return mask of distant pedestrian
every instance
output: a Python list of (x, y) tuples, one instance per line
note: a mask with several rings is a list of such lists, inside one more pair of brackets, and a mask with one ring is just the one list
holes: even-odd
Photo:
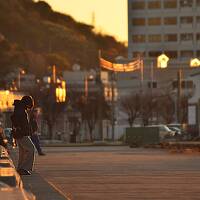
[(30, 112), (29, 118), (30, 120), (30, 124), (32, 131), (31, 139), (37, 150), (38, 154), (38, 155), (42, 156), (46, 155), (45, 154), (42, 150), (40, 143), (38, 132), (38, 128), (37, 115), (37, 111), (38, 110), (34, 109)]
[(35, 152), (34, 146), (30, 138), (31, 134), (32, 134), (31, 127), (29, 121), (27, 110), (31, 110), (34, 105), (33, 97), (29, 96), (23, 96), (21, 100), (15, 100), (14, 103), (14, 112), (12, 116), (11, 117), (13, 130), (12, 131), (13, 136), (16, 140), (18, 145), (19, 150), (19, 154), (18, 165), (17, 170), (20, 175), (31, 175), (32, 169), (33, 171), (34, 159), (34, 150)]

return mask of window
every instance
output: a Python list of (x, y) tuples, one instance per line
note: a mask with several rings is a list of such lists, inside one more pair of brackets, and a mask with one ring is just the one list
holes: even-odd
[(192, 24), (193, 22), (193, 17), (187, 16), (189, 17), (181, 17), (180, 20), (181, 24)]
[(149, 1), (148, 4), (148, 8), (151, 9), (160, 9), (161, 8), (161, 4), (160, 0), (155, 0), (153, 1)]
[(164, 20), (164, 24), (167, 25), (176, 25), (177, 23), (177, 18), (175, 17), (165, 17)]
[(186, 58), (192, 58), (193, 56), (193, 51), (187, 50), (183, 51), (180, 52), (181, 57)]
[(132, 38), (133, 42), (138, 43), (146, 42), (145, 41), (145, 35), (133, 35)]
[(157, 88), (157, 82), (156, 81), (152, 81), (147, 83), (148, 88)]
[(150, 51), (149, 53), (149, 57), (157, 57), (161, 55), (163, 53), (160, 51)]
[(132, 53), (134, 58), (139, 57), (145, 57), (145, 52), (134, 51), (133, 53)]
[(181, 87), (184, 89), (190, 89), (194, 87), (193, 82), (194, 81), (187, 81), (185, 80), (181, 82)]
[(133, 18), (132, 21), (132, 25), (139, 26), (144, 26), (145, 24), (145, 18)]
[(176, 42), (177, 40), (177, 34), (167, 34), (165, 35), (164, 36), (164, 41), (166, 42), (170, 41), (168, 42)]
[(132, 9), (135, 10), (145, 9), (145, 2), (141, 1), (137, 1), (139, 2), (133, 2), (132, 5)]
[(197, 24), (200, 24), (200, 16), (197, 16), (196, 19)]
[(200, 41), (200, 33), (197, 33), (196, 38), (197, 41)]
[(157, 34), (152, 34), (154, 35), (149, 35), (148, 37), (148, 41), (151, 42), (161, 42), (161, 35)]
[(161, 25), (161, 18), (159, 18), (155, 17), (157, 18), (149, 18), (148, 21), (148, 25)]
[(180, 0), (180, 6), (181, 8), (185, 8), (192, 7), (193, 1), (194, 0)]
[[(181, 88), (185, 89), (189, 89), (194, 88), (194, 86), (193, 81), (188, 81), (184, 80), (182, 81), (181, 82)], [(177, 89), (178, 87), (178, 81), (176, 80), (172, 82), (172, 85), (173, 89)]]
[(177, 8), (177, 1), (175, 0), (165, 0), (164, 3), (164, 8), (169, 9), (174, 8), (172, 9)]
[(165, 53), (168, 57), (174, 59), (172, 58), (177, 58), (178, 54), (177, 51), (166, 51)]
[(185, 34), (181, 34), (180, 37), (181, 41), (193, 41), (193, 34), (191, 33), (187, 33)]

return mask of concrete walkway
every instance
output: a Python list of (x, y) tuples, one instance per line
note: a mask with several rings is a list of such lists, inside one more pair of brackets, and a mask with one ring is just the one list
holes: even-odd
[[(33, 172), (32, 175), (28, 176), (21, 176), (24, 188), (34, 194), (36, 198), (36, 200), (64, 200), (68, 199), (64, 197), (60, 191), (59, 191), (53, 186), (44, 178), (37, 172), (37, 170)], [(10, 154), (15, 166), (17, 165), (17, 161), (18, 155), (17, 149), (14, 149), (10, 151)]]
[(154, 149), (134, 148), (124, 147), (70, 147), (44, 148), (48, 155), (38, 158), (36, 162), (36, 168), (41, 175), (63, 193), (68, 199), (75, 200), (200, 200), (199, 190), (200, 191), (200, 153), (171, 153), (167, 150)]
[(50, 184), (42, 177), (37, 173), (35, 172), (33, 172), (31, 176), (22, 176), (22, 180), (24, 184), (24, 188), (28, 191), (30, 191), (36, 196), (36, 200), (66, 200), (66, 198), (55, 188)]

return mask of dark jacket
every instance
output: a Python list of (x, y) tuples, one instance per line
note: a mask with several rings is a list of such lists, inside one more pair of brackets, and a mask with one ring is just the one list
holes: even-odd
[(14, 103), (14, 111), (12, 116), (11, 117), (12, 124), (13, 128), (16, 128), (18, 132), (17, 135), (19, 136), (18, 138), (25, 136), (30, 136), (32, 133), (31, 128), (29, 122), (28, 115), (26, 111), (25, 105), (19, 100), (15, 100)]

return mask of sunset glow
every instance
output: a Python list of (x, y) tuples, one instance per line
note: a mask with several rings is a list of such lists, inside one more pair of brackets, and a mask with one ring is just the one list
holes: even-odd
[(52, 6), (53, 10), (61, 12), (72, 16), (75, 20), (89, 24), (91, 25), (93, 21), (97, 31), (102, 31), (100, 32), (115, 36), (118, 40), (123, 41), (127, 41), (128, 36), (127, 33), (127, 0), (72, 0), (46, 0), (46, 2), (50, 4)]

